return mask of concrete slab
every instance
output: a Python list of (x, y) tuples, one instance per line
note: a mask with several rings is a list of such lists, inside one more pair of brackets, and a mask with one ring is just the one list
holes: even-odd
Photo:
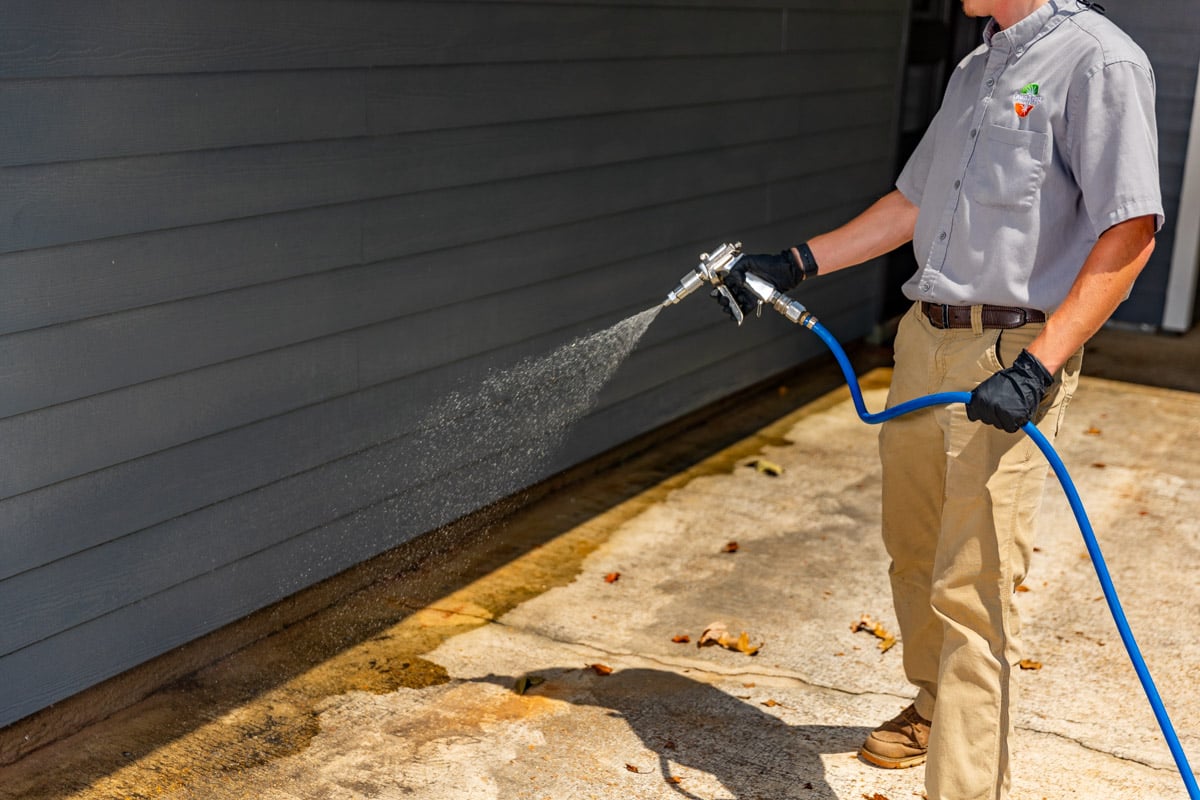
[[(795, 410), (742, 441), (492, 571), (431, 600), (421, 584), (439, 581), (446, 562), (393, 578), (312, 622), (318, 633), (294, 630), (203, 671), (175, 691), (174, 698), (205, 696), (285, 659), (289, 648), (352, 617), (380, 619), (373, 633), (234, 701), (213, 702), (202, 725), (194, 722), (146, 747), (132, 732), (148, 719), (168, 724), (173, 703), (168, 692), (0, 772), (0, 797), (264, 798), (270, 800), (306, 798), (803, 798), (897, 800), (919, 795), (923, 770), (885, 771), (863, 764), (853, 754), (867, 730), (905, 705), (911, 693), (900, 672), (902, 642), (885, 652), (871, 633), (851, 631), (863, 613), (895, 631), (879, 529), (879, 478), (875, 429), (858, 422), (844, 389)], [(1061, 435), (1060, 448), (1092, 516), (1131, 622), (1190, 755), (1200, 758), (1200, 644), (1191, 629), (1200, 603), (1200, 522), (1200, 396), (1086, 378)], [(1056, 484), (1049, 486), (1033, 571), (1021, 596), (1027, 655), (1043, 668), (1021, 673), (1014, 798), (1175, 798), (1186, 794), (1120, 643), (1065, 500)], [(755, 655), (696, 644), (704, 630), (716, 621), (762, 647)], [(869, 406), (881, 408), (888, 374), (880, 370), (865, 378)], [(764, 458), (784, 468), (776, 477), (746, 465)]]

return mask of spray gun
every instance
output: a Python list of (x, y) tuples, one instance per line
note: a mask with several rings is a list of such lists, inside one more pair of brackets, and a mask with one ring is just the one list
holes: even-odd
[(674, 305), (706, 282), (713, 285), (717, 293), (725, 296), (738, 324), (742, 323), (743, 315), (739, 306), (724, 283), (725, 277), (742, 254), (742, 246), (740, 242), (722, 244), (711, 253), (701, 253), (699, 265), (683, 277), (675, 289), (668, 294), (661, 306)]
[[(711, 253), (701, 253), (699, 265), (682, 279), (676, 288), (668, 294), (663, 306), (674, 304), (693, 292), (704, 282), (712, 284), (716, 292), (726, 297), (731, 312), (739, 326), (744, 320), (743, 312), (724, 283), (726, 276), (742, 255), (742, 246), (740, 242), (722, 244)], [(803, 305), (778, 291), (768, 282), (751, 273), (746, 273), (745, 284), (759, 299), (758, 315), (761, 315), (762, 304), (769, 305), (791, 321), (811, 328), (816, 321)]]

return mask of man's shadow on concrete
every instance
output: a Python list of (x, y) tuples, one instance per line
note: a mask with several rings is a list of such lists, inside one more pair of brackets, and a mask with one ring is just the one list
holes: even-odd
[[(765, 702), (772, 698), (768, 688), (749, 687), (732, 693), (672, 671), (640, 668), (620, 670), (604, 677), (589, 669), (549, 668), (522, 676), (491, 675), (478, 679), (513, 691), (583, 705), (611, 708), (610, 716), (622, 717), (646, 748), (658, 755), (657, 769), (665, 784), (684, 798), (698, 797), (687, 791), (687, 768), (714, 776), (728, 791), (717, 795), (712, 800), (838, 800), (825, 778), (821, 755), (854, 753), (871, 728), (828, 725), (790, 725), (769, 712)], [(579, 737), (580, 747), (588, 747), (586, 735)]]

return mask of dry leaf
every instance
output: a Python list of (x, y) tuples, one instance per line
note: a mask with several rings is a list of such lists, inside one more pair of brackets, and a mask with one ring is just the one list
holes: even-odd
[(598, 675), (603, 676), (607, 676), (612, 674), (614, 670), (609, 666), (599, 663), (595, 663), (587, 666), (591, 669)]
[(727, 649), (753, 656), (757, 653), (763, 644), (751, 645), (748, 633), (744, 631), (735, 639), (722, 622), (714, 622), (708, 626), (702, 634), (698, 642), (698, 647), (702, 647), (715, 644)]
[(780, 705), (775, 699), (769, 699), (762, 702), (762, 705), (769, 707), (774, 707)]
[(677, 785), (681, 783), (681, 778), (675, 776), (671, 776), (666, 779), (668, 783), (675, 784)]
[(1097, 436), (1101, 435), (1101, 430), (1093, 426), (1088, 428), (1085, 432), (1086, 435)]
[(729, 635), (724, 623), (718, 622), (714, 622), (705, 628), (698, 643), (698, 647), (701, 647), (712, 644), (718, 644), (721, 637)]
[(677, 643), (690, 643), (690, 638), (687, 634), (675, 635), (677, 636), (672, 637), (672, 642)]
[(1039, 670), (1043, 667), (1042, 663), (1031, 659), (1022, 659), (1019, 663), (1019, 667), (1024, 670)]
[(773, 477), (777, 477), (784, 473), (784, 468), (779, 464), (763, 459), (758, 459), (748, 463), (747, 466), (755, 468), (757, 472)]
[(1107, 464), (1102, 462), (1094, 462), (1091, 466), (1098, 469), (1105, 469), (1107, 466)]
[(627, 763), (626, 762), (625, 767), (627, 771), (640, 774), (640, 770), (637, 766)]
[(872, 795), (868, 795), (864, 793), (862, 796), (865, 800), (890, 800), (886, 796), (879, 793), (875, 793)]
[(739, 549), (739, 544), (735, 541), (730, 541), (722, 548), (722, 552), (727, 553), (736, 553)]
[(613, 572), (606, 575), (604, 579), (606, 583), (615, 583), (619, 579), (621, 574), (618, 572)]
[(874, 622), (869, 615), (864, 614), (856, 622), (851, 624), (851, 628), (852, 632), (866, 631), (870, 633), (880, 640), (878, 647), (881, 653), (885, 653), (893, 647), (896, 643), (894, 635), (888, 632), (881, 623)]
[(741, 632), (735, 646), (737, 651), (753, 656), (757, 653), (762, 645), (752, 646), (750, 643), (749, 637), (747, 632)]
[(1025, 593), (1030, 591), (1029, 587), (1025, 584), (1021, 584), (1016, 587), (1015, 591), (1019, 593)]
[(755, 688), (756, 684), (757, 683), (751, 682), (747, 683), (742, 684), (744, 688)]

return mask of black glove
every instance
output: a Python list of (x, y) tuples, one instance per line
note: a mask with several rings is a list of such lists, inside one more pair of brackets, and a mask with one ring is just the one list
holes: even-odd
[(966, 408), (967, 418), (972, 421), (982, 421), (1012, 434), (1033, 418), (1047, 390), (1053, 382), (1053, 377), (1039, 360), (1023, 349), (1013, 365), (991, 376), (976, 387)]
[[(777, 254), (743, 254), (724, 278), (723, 283), (729, 290), (744, 314), (749, 314), (758, 307), (760, 300), (745, 284), (745, 277), (748, 272), (765, 280), (782, 293), (795, 288), (807, 275), (790, 249)], [(727, 298), (723, 294), (713, 293), (722, 307), (730, 316), (734, 317)]]

